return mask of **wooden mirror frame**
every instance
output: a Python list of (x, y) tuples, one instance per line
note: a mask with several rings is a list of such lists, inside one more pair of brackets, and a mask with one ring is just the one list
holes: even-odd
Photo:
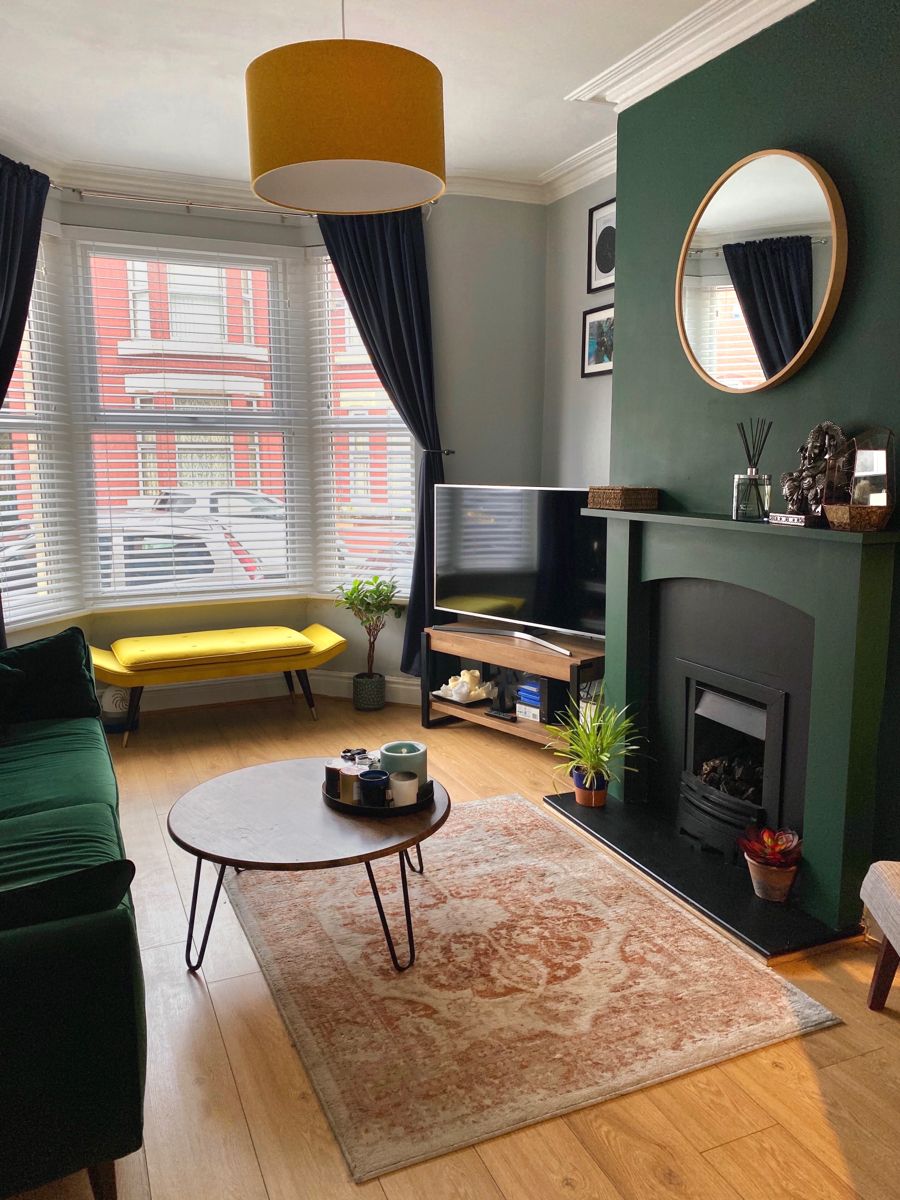
[[(833, 180), (819, 164), (805, 155), (782, 149), (768, 149), (753, 153), (735, 163), (719, 177), (706, 194), (697, 209), (686, 233), (678, 262), (675, 286), (675, 311), (679, 337), (686, 356), (694, 369), (703, 380), (718, 390), (736, 395), (748, 395), (775, 387), (789, 378), (808, 361), (822, 340), (832, 320), (841, 295), (847, 265), (847, 223), (842, 201)], [(825, 197), (828, 208), (833, 249), (830, 270), (823, 301), (808, 336), (794, 357), (776, 374), (753, 387), (744, 389), (731, 387), (718, 381), (708, 374), (697, 359), (687, 338), (683, 308), (683, 278), (689, 250), (697, 227), (710, 202), (725, 183), (743, 167), (754, 160), (776, 155), (792, 159), (804, 165), (816, 179)]]

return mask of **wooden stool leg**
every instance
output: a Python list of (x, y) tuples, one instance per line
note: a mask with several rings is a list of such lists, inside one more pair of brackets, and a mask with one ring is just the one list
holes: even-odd
[(305, 698), (314, 720), (318, 720), (314, 697), (306, 670), (297, 670), (296, 674), (299, 681)]
[(137, 725), (141, 698), (143, 690), (143, 686), (131, 688), (129, 692), (129, 699), (126, 720), (126, 727), (123, 736), (123, 747), (127, 746), (129, 735)]
[(296, 695), (294, 682), (292, 674), (290, 671), (284, 671), (283, 673), (291, 698), (292, 703), (294, 703), (296, 699)]
[(871, 984), (868, 999), (868, 1006), (871, 1010), (880, 1011), (884, 1008), (889, 992), (891, 988), (900, 958), (897, 951), (885, 936), (882, 943)]
[(117, 1186), (114, 1159), (90, 1166), (88, 1172), (94, 1200), (117, 1200)]

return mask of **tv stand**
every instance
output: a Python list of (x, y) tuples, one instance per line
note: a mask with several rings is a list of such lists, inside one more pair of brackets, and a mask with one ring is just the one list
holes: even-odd
[[(545, 724), (570, 698), (578, 700), (583, 684), (604, 677), (604, 646), (602, 642), (560, 635), (550, 642), (487, 625), (451, 625), (427, 627), (422, 636), (421, 676), (422, 726), (428, 728), (463, 721), (495, 729), (544, 745), (548, 740)], [(489, 701), (469, 706), (431, 695), (453, 675), (459, 673), (462, 659), (480, 663), (483, 678), (490, 674), (490, 667), (503, 667), (532, 674), (542, 680), (542, 695), (545, 699), (542, 721), (518, 720), (489, 714)]]
[(570, 657), (573, 651), (565, 647), (520, 630), (502, 629), (486, 629), (480, 626), (473, 626), (453, 623), (432, 626), (433, 631), (453, 631), (454, 633), (511, 638), (518, 639), (542, 647), (551, 652)]

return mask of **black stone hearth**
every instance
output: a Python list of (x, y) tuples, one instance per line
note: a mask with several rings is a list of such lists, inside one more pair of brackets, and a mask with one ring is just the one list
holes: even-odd
[(835, 931), (790, 901), (781, 906), (755, 897), (745, 862), (733, 864), (721, 855), (699, 852), (688, 842), (673, 835), (672, 824), (647, 805), (629, 804), (610, 798), (605, 808), (589, 808), (578, 805), (572, 793), (544, 796), (545, 802), (599, 840), (658, 883), (741, 940), (752, 949), (769, 958), (828, 943), (858, 933), (858, 926)]

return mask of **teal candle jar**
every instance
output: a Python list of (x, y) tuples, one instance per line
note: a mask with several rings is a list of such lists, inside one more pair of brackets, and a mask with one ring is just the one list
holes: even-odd
[(382, 745), (380, 752), (380, 768), (390, 774), (397, 772), (416, 772), (420, 788), (427, 780), (427, 749), (424, 743), (413, 741), (397, 741)]

